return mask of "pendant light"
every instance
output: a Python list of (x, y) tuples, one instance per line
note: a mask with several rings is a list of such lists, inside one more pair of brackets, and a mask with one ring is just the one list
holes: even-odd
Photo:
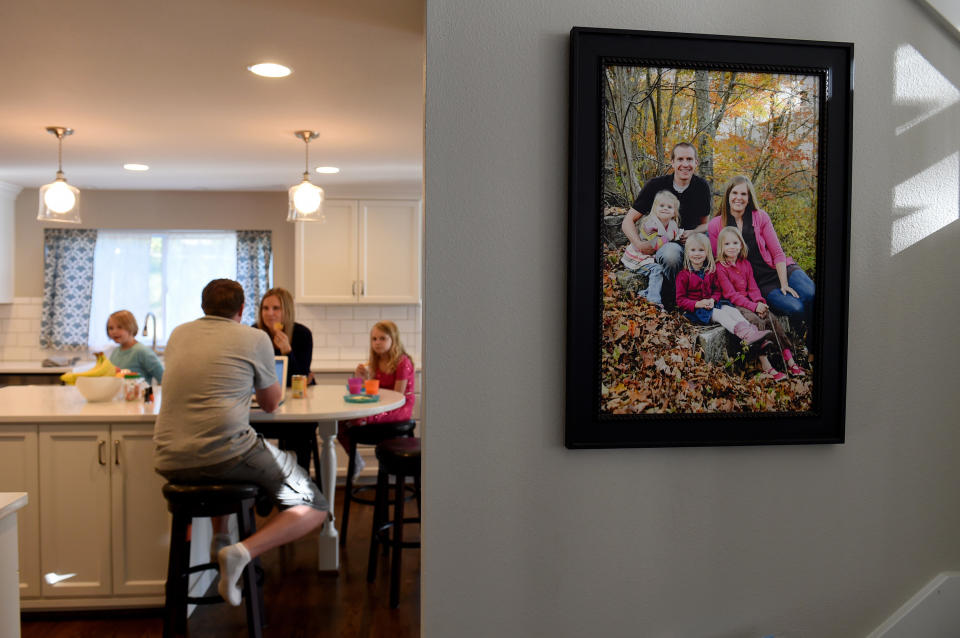
[(70, 135), (75, 131), (65, 127), (47, 127), (46, 131), (58, 137), (58, 169), (55, 181), (41, 187), (39, 191), (39, 201), (38, 220), (51, 222), (80, 223), (80, 191), (75, 187), (67, 183), (62, 170), (62, 143), (63, 137)]
[(305, 142), (305, 169), (302, 182), (290, 188), (288, 192), (288, 214), (287, 221), (293, 222), (304, 221), (325, 221), (323, 209), (324, 190), (320, 187), (312, 184), (309, 179), (309, 145), (310, 141), (319, 137), (319, 132), (305, 131), (295, 131), (295, 136)]

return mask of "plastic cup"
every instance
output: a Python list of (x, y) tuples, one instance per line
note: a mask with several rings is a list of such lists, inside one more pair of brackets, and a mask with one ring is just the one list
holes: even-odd
[(358, 394), (362, 392), (364, 385), (364, 380), (358, 377), (354, 377), (347, 380), (347, 386), (349, 394)]
[(364, 387), (367, 395), (374, 395), (378, 394), (379, 390), (379, 379), (372, 379), (364, 381)]

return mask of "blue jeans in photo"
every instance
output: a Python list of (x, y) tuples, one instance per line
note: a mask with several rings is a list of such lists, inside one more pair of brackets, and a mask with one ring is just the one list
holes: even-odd
[(638, 297), (644, 297), (650, 302), (655, 304), (662, 305), (661, 292), (663, 280), (664, 267), (657, 263), (649, 263), (640, 267), (636, 272), (648, 275), (648, 285), (646, 289), (637, 293)]

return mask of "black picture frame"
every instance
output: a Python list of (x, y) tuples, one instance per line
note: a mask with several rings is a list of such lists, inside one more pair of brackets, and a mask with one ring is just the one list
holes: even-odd
[[(569, 448), (599, 448), (842, 443), (844, 439), (851, 189), (853, 66), (853, 43), (845, 43), (574, 27), (570, 37), (570, 109), (565, 444)], [(806, 409), (795, 411), (724, 411), (653, 413), (615, 413), (603, 408), (601, 373), (602, 326), (604, 309), (604, 266), (603, 213), (605, 143), (604, 100), (604, 68), (612, 63), (650, 68), (703, 69), (814, 76), (821, 87), (816, 177), (815, 296), (811, 324), (806, 330), (812, 331), (810, 394)]]

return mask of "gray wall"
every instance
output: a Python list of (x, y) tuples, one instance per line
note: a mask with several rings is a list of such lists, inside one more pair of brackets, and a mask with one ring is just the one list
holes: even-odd
[[(425, 442), (425, 548), (423, 552), (423, 634), (432, 638), (487, 636), (748, 638), (778, 631), (805, 638), (846, 638), (866, 635), (939, 571), (960, 569), (960, 434), (957, 430), (957, 260), (960, 226), (956, 221), (900, 253), (891, 256), (892, 222), (902, 211), (893, 205), (894, 188), (955, 152), (960, 144), (960, 114), (955, 105), (898, 135), (896, 130), (921, 110), (895, 104), (895, 51), (911, 44), (955, 86), (960, 86), (959, 44), (911, 0), (768, 0), (630, 0), (557, 0), (546, 2), (431, 0), (427, 1), (426, 270), (425, 360), (430, 389), (425, 405), (433, 425)], [(833, 446), (568, 451), (563, 447), (568, 33), (576, 25), (855, 42), (856, 67), (849, 349), (846, 444)], [(957, 219), (957, 183), (928, 186), (932, 200), (946, 201)]]

